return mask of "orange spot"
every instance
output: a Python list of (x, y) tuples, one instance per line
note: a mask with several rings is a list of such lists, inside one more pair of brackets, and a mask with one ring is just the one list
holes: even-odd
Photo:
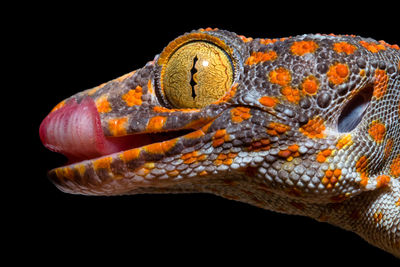
[(396, 178), (400, 177), (400, 153), (392, 162), (390, 167), (391, 171), (391, 175), (395, 177)]
[(298, 151), (299, 147), (297, 144), (292, 144), (294, 145), (290, 145), (286, 150), (282, 150), (278, 152), (278, 156), (285, 158), (289, 161), (293, 160), (294, 156), (295, 157), (301, 156), (300, 155)]
[(233, 157), (234, 159), (237, 155), (237, 153), (231, 153), (227, 154), (219, 154), (217, 158), (214, 162), (215, 165), (218, 166), (223, 164), (226, 165), (231, 165), (233, 161)]
[(217, 147), (222, 145), (225, 141), (222, 139), (217, 139), (213, 140), (213, 144), (212, 142), (213, 147)]
[(207, 159), (207, 155), (205, 154), (200, 155), (197, 159), (199, 161), (203, 161)]
[(100, 169), (110, 169), (111, 161), (112, 163), (112, 158), (110, 157), (103, 157), (105, 158), (100, 158), (94, 161), (93, 163), (93, 167), (95, 170)]
[(220, 129), (219, 131), (218, 129), (214, 135), (214, 138), (221, 138), (225, 136), (226, 134), (226, 130), (224, 129)]
[(197, 158), (193, 157), (194, 158), (190, 158), (184, 161), (184, 164), (190, 164), (197, 161)]
[(249, 37), (246, 37), (242, 35), (237, 36), (244, 42), (246, 43), (249, 42), (253, 41), (253, 38)]
[(304, 93), (310, 95), (314, 95), (316, 94), (319, 87), (319, 81), (313, 76), (309, 76), (304, 80), (302, 84), (302, 88)]
[(337, 149), (340, 149), (345, 148), (349, 146), (353, 143), (352, 140), (351, 134), (345, 134), (341, 136), (338, 141), (336, 145)]
[(366, 170), (368, 162), (368, 158), (365, 156), (361, 156), (357, 162), (356, 163), (356, 171), (358, 172), (362, 172)]
[(86, 168), (84, 164), (79, 164), (75, 166), (75, 168), (78, 172), (81, 177), (83, 177), (84, 174), (86, 170)]
[(341, 170), (339, 169), (335, 169), (334, 172), (334, 177), (335, 177), (339, 178), (341, 175)]
[(230, 139), (228, 134), (226, 134), (226, 130), (224, 129), (219, 129), (221, 130), (217, 130), (212, 138), (213, 142), (212, 143), (213, 147), (217, 147), (221, 145), (226, 141), (230, 141), (228, 140)]
[(146, 129), (147, 132), (154, 132), (162, 130), (163, 127), (167, 119), (167, 117), (161, 116), (156, 116), (151, 118), (150, 118), (147, 124)]
[(288, 86), (291, 80), (291, 76), (289, 70), (286, 69), (282, 67), (280, 67), (270, 72), (269, 75), (270, 82), (276, 84), (283, 86)]
[(154, 169), (155, 165), (154, 162), (147, 162), (145, 163), (144, 163), (143, 167), (147, 169)]
[(126, 135), (127, 118), (116, 118), (114, 119), (110, 119), (108, 122), (109, 129), (113, 137), (114, 136), (121, 136)]
[(353, 45), (346, 42), (338, 42), (340, 43), (335, 43), (333, 46), (333, 50), (337, 52), (338, 53), (347, 53), (345, 54), (349, 55), (353, 53), (358, 49)]
[(378, 99), (382, 98), (385, 94), (387, 89), (388, 81), (389, 83), (389, 78), (385, 70), (383, 70), (377, 69), (375, 72), (375, 76), (374, 87), (373, 96), (375, 96), (377, 100)]
[(338, 63), (331, 66), (330, 67), (328, 72), (327, 73), (328, 78), (330, 82), (336, 85), (342, 84), (343, 83), (348, 79), (349, 73), (349, 69), (347, 65), (345, 64)]
[(386, 49), (384, 45), (380, 44), (377, 44), (372, 42), (360, 41), (359, 43), (365, 48), (369, 51), (373, 53), (376, 53), (380, 51), (380, 50), (384, 50)]
[(373, 121), (370, 126), (369, 130), (368, 131), (369, 135), (373, 138), (375, 142), (380, 143), (382, 142), (384, 138), (386, 133), (386, 129), (385, 125), (377, 121)]
[(111, 111), (111, 107), (109, 101), (108, 103), (107, 96), (105, 95), (101, 95), (96, 101), (96, 106), (99, 113), (106, 113)]
[(395, 204), (396, 206), (400, 206), (400, 197), (396, 202)]
[(65, 105), (65, 100), (62, 101), (55, 106), (51, 111), (50, 113), (55, 111), (61, 108)]
[(55, 170), (56, 172), (57, 177), (60, 179), (66, 178), (70, 180), (74, 180), (75, 178), (75, 173), (72, 169), (68, 167), (63, 167), (65, 168), (59, 168)]
[(187, 153), (182, 155), (181, 158), (183, 161), (184, 159), (184, 164), (190, 164), (195, 162), (204, 160), (205, 159), (204, 155), (198, 155), (200, 154), (196, 151), (192, 151), (194, 152)]
[(283, 87), (281, 91), (282, 95), (290, 102), (295, 103), (297, 104), (300, 99), (300, 91), (297, 89), (291, 88), (293, 87), (285, 86), (287, 87)]
[(382, 220), (383, 216), (382, 212), (378, 212), (374, 213), (373, 217), (376, 223), (378, 223)]
[(146, 176), (149, 172), (150, 174), (151, 169), (149, 169), (145, 166), (141, 167), (135, 170), (135, 174), (136, 174), (140, 176)]
[(148, 82), (147, 86), (148, 90), (149, 93), (153, 95), (155, 95), (154, 90), (152, 85), (152, 81), (151, 78)]
[(218, 29), (219, 28), (214, 28), (208, 27), (204, 29), (203, 29), (198, 30), (202, 32), (207, 31), (217, 31)]
[(285, 124), (273, 122), (271, 122), (267, 127), (267, 132), (268, 134), (273, 136), (280, 135), (286, 133), (286, 131), (290, 130), (290, 126), (285, 125)]
[(278, 100), (276, 98), (267, 96), (264, 96), (260, 98), (259, 101), (261, 104), (267, 107), (274, 107), (278, 102)]
[(266, 45), (275, 43), (279, 40), (277, 39), (261, 39), (259, 40), (260, 44)]
[(386, 175), (381, 175), (376, 178), (377, 184), (377, 188), (381, 188), (382, 187), (387, 186), (390, 181), (390, 177)]
[(272, 142), (268, 139), (260, 139), (262, 140), (252, 142), (250, 146), (248, 148), (249, 151), (255, 151), (253, 152), (261, 151), (265, 151), (270, 149), (271, 147), (270, 143)]
[(329, 169), (325, 171), (325, 176), (321, 179), (321, 183), (328, 189), (332, 189), (337, 183), (340, 180), (341, 176), (341, 171), (340, 169), (336, 169), (332, 170)]
[(233, 122), (235, 123), (239, 123), (250, 118), (251, 118), (250, 109), (250, 108), (241, 107), (237, 107), (232, 109), (231, 110), (231, 117)]
[(204, 176), (208, 174), (207, 171), (204, 170), (200, 172), (199, 175), (200, 176)]
[(288, 150), (282, 150), (278, 152), (278, 155), (279, 157), (288, 158), (291, 154), (292, 153)]
[(303, 133), (305, 135), (310, 138), (324, 138), (324, 134), (325, 128), (324, 121), (323, 119), (319, 117), (315, 117), (315, 118), (308, 121), (307, 124), (306, 124), (299, 128), (299, 131)]
[(203, 131), (202, 130), (199, 130), (192, 132), (183, 136), (184, 138), (189, 139), (196, 139), (201, 137), (205, 135)]
[(301, 56), (307, 53), (313, 53), (318, 48), (318, 44), (316, 42), (312, 41), (296, 41), (298, 42), (294, 42), (291, 47), (291, 52), (295, 55)]
[(179, 171), (178, 170), (175, 170), (168, 172), (168, 175), (174, 177), (178, 175), (179, 175)]
[(142, 98), (142, 87), (138, 86), (134, 89), (132, 89), (122, 96), (122, 98), (126, 103), (126, 105), (130, 107), (136, 105), (141, 105), (142, 103), (141, 96)]
[(333, 150), (329, 149), (325, 149), (327, 150), (323, 150), (318, 153), (316, 160), (320, 163), (321, 163), (325, 162), (328, 157), (332, 154)]
[(172, 139), (167, 141), (155, 143), (145, 146), (144, 149), (147, 152), (153, 154), (163, 154), (173, 148), (178, 140), (178, 138), (174, 139)]
[(213, 123), (214, 121), (214, 120), (210, 122), (203, 126), (202, 126), (200, 130), (202, 130), (205, 134)]
[(396, 44), (394, 45), (389, 44), (382, 40), (378, 42), (386, 47), (398, 50), (400, 50), (400, 47), (397, 45)]
[(368, 176), (368, 159), (366, 156), (362, 156), (357, 160), (356, 165), (356, 170), (360, 175), (361, 180), (360, 185), (364, 187), (367, 185), (369, 179)]
[(125, 162), (126, 162), (137, 159), (139, 156), (141, 149), (137, 148), (133, 149), (132, 149), (124, 151), (121, 155), (120, 153), (120, 158)]
[(276, 59), (277, 57), (277, 53), (274, 51), (269, 51), (265, 52), (252, 52), (252, 54), (247, 59), (245, 64), (250, 65), (256, 64), (262, 62), (268, 61), (272, 61)]
[(197, 157), (198, 153), (197, 151), (192, 151), (194, 152), (190, 152), (182, 155), (181, 158), (182, 160), (186, 160), (190, 158)]
[(299, 148), (300, 147), (296, 144), (292, 144), (294, 145), (290, 145), (288, 148), (289, 151), (293, 152), (297, 152)]
[(227, 157), (231, 159), (236, 158), (238, 154), (239, 153), (235, 153), (231, 152), (227, 154)]

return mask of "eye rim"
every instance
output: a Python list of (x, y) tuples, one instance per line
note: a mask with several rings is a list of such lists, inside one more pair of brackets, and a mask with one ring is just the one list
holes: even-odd
[[(232, 87), (234, 87), (237, 81), (237, 76), (239, 61), (234, 49), (228, 45), (225, 41), (218, 37), (206, 33), (198, 32), (190, 33), (179, 37), (170, 42), (164, 49), (159, 56), (156, 62), (158, 69), (155, 76), (156, 94), (162, 104), (166, 107), (170, 109), (177, 109), (175, 106), (170, 103), (165, 94), (162, 84), (163, 77), (167, 64), (172, 56), (177, 51), (182, 47), (190, 43), (195, 42), (204, 42), (209, 43), (215, 46), (220, 49), (225, 53), (231, 64), (232, 68), (232, 83), (231, 88), (227, 90), (225, 95), (215, 101), (217, 102), (224, 98), (228, 94), (230, 93)], [(178, 107), (178, 109), (202, 109), (203, 108), (182, 108)]]
[(190, 42), (199, 41), (205, 41), (217, 46), (228, 54), (228, 55), (232, 60), (234, 69), (236, 69), (236, 65), (233, 48), (229, 46), (221, 39), (212, 35), (204, 33), (191, 33), (179, 37), (174, 40), (167, 45), (162, 52), (157, 60), (157, 64), (162, 67), (168, 62), (173, 53), (183, 46)]

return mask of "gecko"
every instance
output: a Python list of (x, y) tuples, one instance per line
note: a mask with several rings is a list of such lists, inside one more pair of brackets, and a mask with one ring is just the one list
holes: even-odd
[(49, 179), (63, 192), (87, 195), (111, 195), (203, 192), (246, 203), (265, 209), (281, 213), (306, 216), (356, 233), (369, 243), (400, 258), (400, 46), (354, 35), (310, 34), (275, 39), (253, 38), (218, 29), (207, 28), (188, 32), (171, 41), (164, 49), (143, 67), (110, 81), (67, 98), (55, 106), (40, 125), (39, 133), (43, 146), (68, 157), (68, 164), (49, 171)]

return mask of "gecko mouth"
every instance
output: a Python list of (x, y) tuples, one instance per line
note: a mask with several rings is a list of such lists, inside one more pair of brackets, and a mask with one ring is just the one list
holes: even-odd
[(40, 126), (39, 132), (40, 138), (44, 146), (51, 151), (63, 154), (69, 159), (67, 164), (71, 164), (82, 161), (94, 159), (103, 156), (108, 155), (158, 142), (169, 140), (189, 133), (192, 130), (183, 130), (153, 133), (141, 133), (117, 137), (106, 137), (103, 132), (99, 114), (92, 98), (87, 97), (78, 104), (75, 99), (69, 101), (62, 107), (50, 113), (43, 121)]

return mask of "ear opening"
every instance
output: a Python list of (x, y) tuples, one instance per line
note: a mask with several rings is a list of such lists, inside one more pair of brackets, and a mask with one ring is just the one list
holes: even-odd
[(350, 132), (358, 126), (365, 114), (368, 107), (369, 107), (373, 93), (373, 85), (368, 85), (362, 89), (355, 95), (352, 98), (345, 106), (342, 110), (338, 120), (338, 131), (342, 133)]

